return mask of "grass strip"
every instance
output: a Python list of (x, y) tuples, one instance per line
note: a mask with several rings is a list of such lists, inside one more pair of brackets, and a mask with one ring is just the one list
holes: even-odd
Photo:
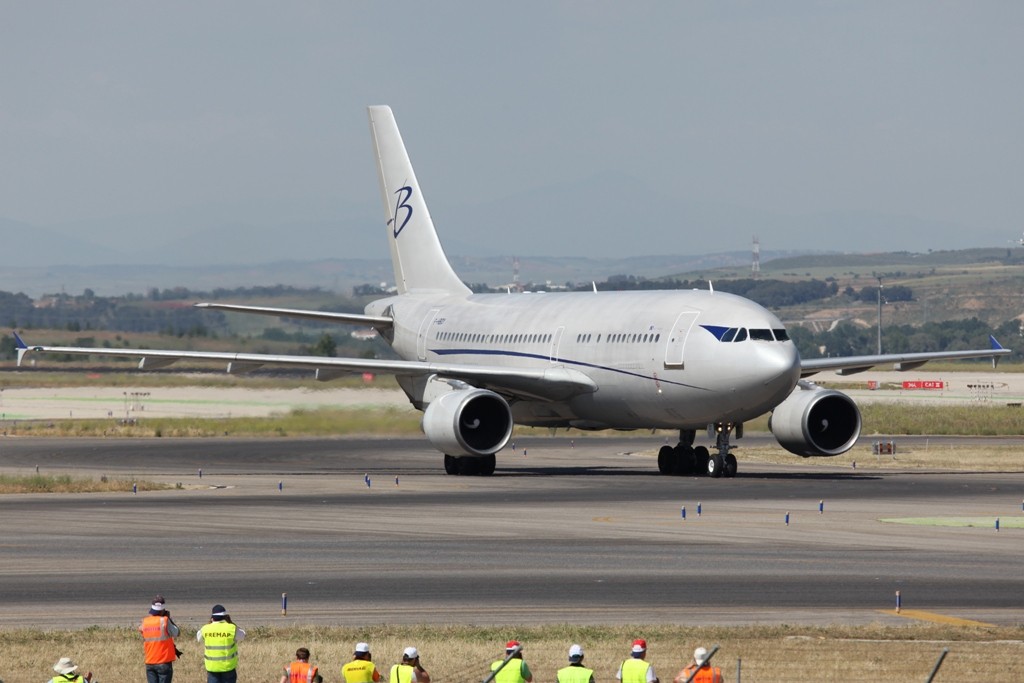
[[(376, 664), (386, 674), (405, 646), (416, 645), (422, 654), (422, 662), (436, 683), (463, 683), (485, 679), (490, 662), (504, 655), (504, 642), (514, 637), (524, 644), (524, 656), (538, 681), (554, 681), (557, 669), (567, 664), (566, 655), (572, 642), (584, 646), (586, 664), (595, 670), (595, 680), (612, 682), (633, 638), (642, 637), (648, 641), (648, 658), (663, 681), (671, 680), (688, 661), (695, 646), (722, 646), (714, 661), (730, 680), (736, 680), (737, 660), (742, 658), (742, 680), (748, 683), (779, 681), (924, 680), (944, 646), (951, 650), (941, 669), (941, 680), (1024, 681), (1024, 627), (989, 628), (934, 624), (810, 627), (790, 626), (698, 627), (676, 626), (584, 626), (574, 625), (482, 627), (433, 625), (348, 628), (330, 626), (246, 627), (243, 615), (232, 615), (249, 634), (240, 647), (239, 675), (247, 680), (276, 681), (298, 647), (308, 647), (325, 680), (336, 682), (357, 641), (369, 641)], [(0, 630), (0, 649), (6, 654), (0, 676), (8, 680), (47, 680), (58, 656), (72, 656), (84, 671), (91, 670), (102, 681), (140, 680), (143, 675), (142, 642), (134, 628), (89, 628), (74, 631)], [(186, 625), (180, 614), (174, 615), (183, 628), (177, 644), (185, 653), (175, 665), (175, 679), (203, 680), (202, 649), (195, 639), (196, 624)], [(680, 618), (685, 619), (686, 608), (680, 605)]]
[(135, 486), (137, 491), (152, 491), (169, 489), (169, 485), (143, 480), (111, 479), (104, 476), (99, 479), (73, 477), (69, 475), (45, 475), (37, 474), (24, 476), (0, 474), (0, 494), (23, 493), (84, 493), (107, 492), (131, 492)]

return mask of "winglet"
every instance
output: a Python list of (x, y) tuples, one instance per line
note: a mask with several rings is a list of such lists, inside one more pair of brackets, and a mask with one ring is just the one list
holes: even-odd
[(29, 348), (18, 334), (16, 331), (12, 331), (15, 343), (17, 354), (17, 366), (20, 367), (24, 356), (29, 350)]
[[(989, 336), (991, 347), (994, 350), (1003, 350), (1004, 348), (996, 339), (993, 334)], [(996, 369), (998, 365), (999, 356), (992, 356), (992, 365), (993, 369)]]

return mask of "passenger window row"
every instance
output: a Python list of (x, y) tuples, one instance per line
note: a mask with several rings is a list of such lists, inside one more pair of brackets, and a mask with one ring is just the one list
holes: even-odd
[(500, 344), (539, 343), (550, 343), (553, 335), (537, 333), (529, 334), (492, 334), (461, 332), (441, 332), (437, 337), (439, 341), (471, 343)]

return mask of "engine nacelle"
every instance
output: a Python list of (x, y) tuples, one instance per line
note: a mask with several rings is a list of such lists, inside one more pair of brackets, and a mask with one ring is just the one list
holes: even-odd
[(513, 421), (509, 405), (499, 394), (483, 389), (462, 389), (442, 394), (430, 402), (423, 414), (422, 427), (427, 438), (434, 447), (445, 454), (457, 456), (485, 456), (494, 454), (506, 445), (512, 435)]
[(855, 402), (843, 393), (814, 386), (805, 387), (799, 384), (786, 399), (774, 409), (768, 425), (780, 445), (790, 452), (802, 456), (835, 456), (846, 452), (854, 445), (859, 436), (861, 428), (861, 415)]

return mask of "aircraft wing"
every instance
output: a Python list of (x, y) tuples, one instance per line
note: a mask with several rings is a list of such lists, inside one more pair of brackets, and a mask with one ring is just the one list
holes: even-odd
[(833, 370), (842, 375), (847, 375), (865, 371), (875, 366), (892, 363), (892, 370), (901, 371), (912, 370), (931, 360), (945, 360), (983, 358), (991, 358), (995, 366), (999, 357), (1010, 354), (1012, 350), (1003, 348), (994, 337), (990, 336), (991, 348), (986, 350), (969, 350), (959, 351), (872, 355), (808, 359), (801, 359), (801, 377), (806, 377), (822, 371)]
[(193, 307), (280, 317), (288, 317), (340, 323), (366, 325), (381, 330), (393, 327), (393, 321), (392, 317), (330, 312), (313, 311), (309, 310), (213, 303), (196, 303)]
[(145, 370), (164, 368), (180, 360), (204, 361), (225, 363), (228, 374), (243, 374), (264, 366), (302, 368), (313, 370), (316, 380), (327, 381), (343, 375), (368, 372), (403, 376), (430, 376), (466, 382), (476, 387), (489, 389), (509, 397), (559, 401), (578, 395), (596, 391), (597, 386), (589, 377), (575, 370), (557, 367), (541, 369), (514, 368), (410, 361), (220, 352), (134, 349), (114, 349), (83, 347), (29, 346), (15, 333), (19, 367), (25, 355), (32, 353), (46, 353), (80, 355), (99, 355), (138, 359), (138, 369)]

